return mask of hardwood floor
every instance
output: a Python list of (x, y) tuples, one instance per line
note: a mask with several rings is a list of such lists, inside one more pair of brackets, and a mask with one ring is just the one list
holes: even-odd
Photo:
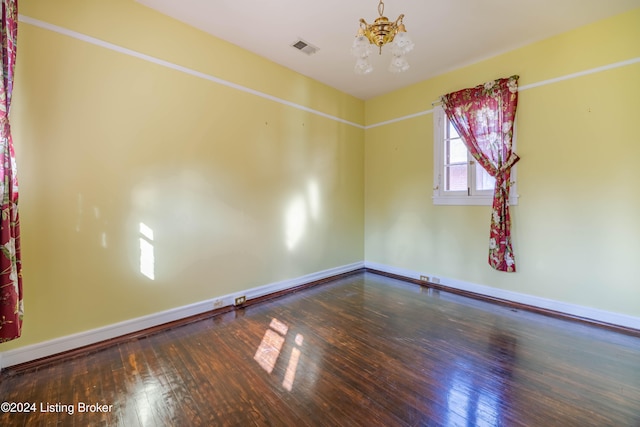
[(421, 287), (371, 273), (361, 273), (229, 313), (131, 341), (81, 357), (22, 373), (5, 372), (0, 383), (0, 401), (14, 402), (12, 410), (27, 402), (32, 413), (0, 413), (1, 426), (93, 425), (144, 426), (500, 426), (640, 426), (640, 338), (569, 321), (556, 319)]

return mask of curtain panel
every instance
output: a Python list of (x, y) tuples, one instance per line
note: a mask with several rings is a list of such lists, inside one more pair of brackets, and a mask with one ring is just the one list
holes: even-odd
[(509, 202), (511, 169), (520, 158), (512, 151), (513, 132), (518, 96), (518, 75), (507, 78), (498, 79), (473, 88), (465, 89), (442, 96), (443, 109), (463, 140), (472, 157), (496, 180), (492, 207), (488, 262), (496, 271), (515, 272), (516, 268), (511, 239), (511, 221), (509, 209)]
[(9, 119), (9, 115), (12, 95), (15, 63), (18, 22), (18, 0), (2, 0), (2, 14), (0, 26), (0, 60), (2, 68), (2, 77), (0, 81), (0, 154), (2, 158), (0, 164), (0, 197), (2, 198), (0, 223), (1, 227), (0, 238), (0, 342), (11, 340), (20, 337), (22, 328), (23, 308), (23, 300), (20, 243), (20, 231), (18, 209), (18, 188), (15, 156)]

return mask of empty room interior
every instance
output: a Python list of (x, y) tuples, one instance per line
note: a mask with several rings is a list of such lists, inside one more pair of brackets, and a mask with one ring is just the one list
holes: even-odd
[[(482, 7), (469, 0), (409, 2), (404, 0), (234, 2), (194, 0), (20, 0), (10, 120), (19, 188), (21, 271), (24, 313), (20, 336), (0, 344), (0, 396), (2, 425), (181, 425), (640, 426), (640, 134), (640, 0), (511, 2), (492, 0)], [(458, 133), (449, 105), (464, 90), (489, 93), (504, 83), (516, 117), (500, 134), (510, 134), (511, 170), (485, 176), (465, 136), (441, 136)], [(392, 23), (399, 16), (416, 47), (399, 57), (392, 40), (357, 57), (350, 52), (356, 35), (383, 12)], [(508, 217), (497, 220), (494, 182), (503, 182)], [(453, 146), (458, 140), (465, 160), (456, 164)], [(394, 69), (393, 57), (408, 61), (409, 69)], [(454, 170), (466, 173), (460, 188)]]

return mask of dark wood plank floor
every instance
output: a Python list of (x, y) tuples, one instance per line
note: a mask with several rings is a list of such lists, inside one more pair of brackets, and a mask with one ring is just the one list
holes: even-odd
[[(21, 374), (5, 373), (0, 384), (0, 401), (36, 404), (35, 413), (0, 413), (1, 426), (93, 425), (144, 426), (522, 426), (640, 426), (640, 338), (440, 292), (369, 273), (361, 273), (263, 303), (125, 343), (95, 353)], [(108, 412), (88, 412), (105, 408)]]

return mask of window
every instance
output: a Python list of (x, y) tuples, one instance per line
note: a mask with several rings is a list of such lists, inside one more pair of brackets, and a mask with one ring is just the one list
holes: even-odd
[[(476, 162), (467, 149), (462, 139), (440, 106), (436, 106), (433, 113), (434, 121), (434, 179), (433, 202), (437, 205), (492, 205), (495, 179), (488, 174), (481, 165)], [(512, 182), (510, 200), (511, 205), (517, 204), (517, 194), (515, 184), (516, 170), (514, 166), (511, 173)]]

